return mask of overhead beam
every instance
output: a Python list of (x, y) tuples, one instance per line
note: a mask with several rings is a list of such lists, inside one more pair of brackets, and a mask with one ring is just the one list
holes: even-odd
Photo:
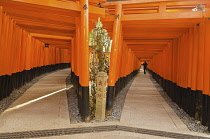
[(164, 44), (127, 44), (127, 46), (132, 47), (149, 47), (153, 46), (158, 47), (166, 47), (168, 45)]
[(41, 23), (45, 24), (44, 23), (53, 25), (62, 26), (62, 27), (67, 26), (71, 26), (75, 27), (76, 26), (72, 23), (64, 22), (65, 21), (56, 20), (56, 18), (53, 19), (55, 20), (50, 20), (42, 18), (38, 18), (27, 16), (21, 15), (17, 15), (13, 13), (9, 13), (8, 15), (12, 18), (16, 20), (24, 21), (29, 22), (38, 23), (43, 24)]
[(188, 28), (157, 28), (159, 27), (155, 28), (141, 28), (141, 25), (139, 29), (139, 27), (135, 25), (134, 27), (128, 26), (130, 27), (124, 26), (123, 31), (128, 31), (132, 32), (136, 30), (136, 32), (141, 32), (139, 33), (146, 32), (167, 32), (165, 33), (170, 32), (184, 32), (188, 31)]
[(45, 42), (49, 42), (55, 44), (65, 44), (66, 46), (66, 44), (70, 45), (71, 44), (71, 40), (64, 40), (60, 39), (46, 38), (39, 38), (40, 41)]
[(151, 36), (153, 37), (145, 36), (137, 37), (133, 36), (129, 36), (125, 37), (124, 35), (124, 39), (152, 39), (150, 40), (155, 39), (176, 39), (179, 37), (175, 36), (167, 36), (163, 37), (159, 36)]
[(139, 57), (139, 56), (144, 57), (151, 57), (157, 54), (139, 54), (135, 53), (135, 55)]
[(48, 46), (53, 47), (64, 49), (70, 49), (70, 45), (59, 45), (51, 44)]
[(124, 39), (171, 39), (180, 37), (183, 33), (179, 33), (181, 34), (128, 34), (124, 35)]
[(123, 40), (125, 41), (127, 45), (134, 44), (156, 44), (154, 45), (159, 44), (167, 44), (172, 42), (172, 40)]
[(177, 6), (190, 5), (196, 5), (201, 4), (205, 5), (206, 4), (210, 4), (210, 1), (208, 0), (193, 0), (189, 1), (179, 1), (167, 2), (166, 5), (169, 6), (175, 6), (173, 5)]
[(52, 35), (40, 34), (34, 33), (30, 33), (31, 36), (41, 38), (50, 38), (55, 39), (68, 40), (72, 40), (72, 37), (70, 37), (58, 36)]
[[(73, 2), (69, 2), (53, 0), (40, 0), (42, 1), (38, 0), (1, 0), (4, 2), (14, 2), (18, 3), (31, 4), (29, 5), (33, 7), (36, 6), (43, 6), (52, 8), (56, 8), (66, 10), (76, 11), (79, 12), (81, 11), (80, 7), (81, 7), (79, 3)], [(105, 15), (105, 9), (103, 8), (95, 7), (91, 5), (89, 7), (89, 13), (93, 14), (104, 15)]]
[(54, 29), (46, 27), (36, 27), (23, 25), (19, 25), (20, 27), (25, 29), (26, 30), (31, 30), (28, 32), (32, 33), (36, 33), (37, 31), (44, 32), (40, 34), (46, 34), (50, 35), (53, 34), (51, 35), (60, 34), (62, 35), (56, 35), (59, 36), (70, 36), (74, 34), (74, 31), (70, 30), (64, 30)]
[(143, 20), (127, 21), (123, 21), (123, 23), (127, 24), (129, 23), (134, 25), (135, 24), (155, 24), (153, 25), (158, 24), (158, 25), (161, 24), (176, 24), (180, 23), (178, 24), (182, 23), (180, 24), (195, 23), (201, 23), (205, 22), (205, 19), (203, 18), (194, 18), (190, 19), (190, 20), (186, 18), (187, 19), (164, 19), (160, 20), (156, 19), (152, 20)]
[[(172, 13), (165, 13), (169, 15), (173, 15), (173, 18), (167, 18), (167, 15), (164, 19), (165, 14), (161, 19), (154, 16), (158, 16), (163, 13), (146, 14), (136, 14), (135, 14), (123, 15), (124, 19), (122, 21), (123, 25), (124, 23), (126, 24), (127, 22), (133, 24), (143, 24), (147, 23), (154, 24), (165, 23), (165, 24), (170, 23), (200, 23), (205, 22), (205, 18), (201, 17), (202, 14), (206, 17), (210, 16), (209, 15), (209, 12), (205, 12), (200, 14), (197, 15), (200, 15), (196, 18), (193, 14), (194, 12), (176, 12)], [(106, 15), (104, 19), (101, 21), (106, 22), (110, 22), (114, 21), (115, 16), (113, 15)], [(177, 19), (176, 14), (182, 14), (180, 13), (185, 13), (182, 18), (178, 18)], [(190, 13), (191, 17), (192, 16), (194, 17), (189, 20), (187, 14), (188, 14)], [(205, 10), (208, 11), (209, 11), (209, 8)], [(129, 16), (129, 20), (124, 18), (128, 18)], [(135, 15), (136, 15), (136, 18), (134, 20)], [(143, 17), (145, 19), (140, 19)], [(145, 16), (150, 15), (147, 17)], [(175, 19), (174, 17), (175, 15)]]
[(155, 22), (155, 20), (153, 24), (146, 23), (148, 24), (142, 23), (134, 24), (131, 22), (132, 23), (127, 22), (127, 24), (125, 23), (123, 27), (124, 29), (127, 28), (137, 28), (135, 27), (146, 29), (155, 29), (153, 28), (162, 29), (166, 29), (170, 28), (175, 29), (190, 28), (193, 28), (193, 24), (191, 23), (192, 24), (188, 23), (167, 23), (157, 24), (159, 23), (154, 24)]
[(155, 49), (158, 50), (156, 49), (161, 50), (163, 49), (167, 46), (156, 46), (142, 47), (133, 47), (128, 45), (128, 48), (130, 48), (134, 50), (134, 49), (137, 50), (144, 50)]
[[(122, 21), (128, 21), (143, 20), (148, 20), (163, 19), (178, 19), (189, 18), (187, 19), (192, 18), (203, 18), (203, 13), (199, 12), (201, 11), (193, 12), (194, 11), (190, 12), (183, 12), (167, 13), (161, 13), (145, 14), (134, 14), (126, 15), (122, 15)], [(205, 15), (205, 16), (209, 16), (207, 15), (209, 14)]]
[(134, 53), (158, 53), (162, 51), (163, 50), (133, 50)]
[(42, 30), (44, 29), (40, 29), (36, 28), (38, 29), (29, 28), (25, 28), (23, 29), (30, 33), (43, 34), (57, 36), (72, 37), (74, 37), (74, 32), (69, 32), (71, 31), (65, 32), (63, 32), (55, 30), (51, 30), (47, 29), (49, 30), (46, 29)]
[(35, 6), (35, 5), (44, 6), (50, 7), (63, 9), (76, 11), (80, 11), (80, 5), (77, 3), (73, 2), (69, 3), (71, 2), (67, 2), (54, 0), (40, 0), (42, 1), (38, 0), (7, 0), (5, 1), (18, 2), (27, 4), (31, 4)]
[(17, 17), (19, 16), (22, 17), (28, 17), (30, 19), (34, 19), (34, 18), (42, 20), (42, 22), (49, 21), (47, 20), (53, 21), (58, 20), (56, 21), (63, 22), (73, 24), (75, 24), (75, 18), (69, 16), (65, 16), (57, 14), (52, 14), (45, 12), (40, 12), (28, 10), (27, 11), (25, 10), (20, 9), (16, 8), (12, 8), (5, 6), (3, 9), (3, 11), (10, 15), (13, 15)]
[(53, 29), (60, 30), (65, 30), (70, 31), (75, 30), (75, 27), (70, 27), (72, 26), (66, 27), (59, 26), (57, 25), (58, 26), (54, 25), (41, 23), (37, 23), (29, 22), (25, 21), (25, 22), (21, 20), (14, 20), (18, 23), (17, 24), (23, 27), (36, 28), (36, 27), (41, 28), (46, 28), (44, 27), (52, 29), (53, 31)]
[(143, 4), (148, 3), (147, 7), (148, 6), (154, 6), (158, 5), (159, 2), (166, 2), (168, 6), (169, 5), (190, 5), (194, 4), (192, 5), (202, 4), (206, 4), (210, 3), (210, 1), (208, 0), (190, 0), (186, 1), (182, 2), (184, 1), (179, 1), (175, 2), (175, 0), (140, 0), (142, 1), (138, 0), (131, 0), (127, 1), (123, 1), (107, 2), (102, 4), (102, 6), (109, 7), (107, 6), (112, 6), (118, 4), (122, 4), (124, 7), (124, 5), (128, 5), (127, 8), (129, 5), (138, 4)]
[(157, 2), (155, 3), (160, 2), (164, 2), (162, 1), (167, 2), (165, 1), (170, 2), (175, 0), (140, 0), (142, 1), (138, 0), (130, 0), (128, 1), (120, 1), (108, 2), (101, 5), (104, 6), (110, 6), (118, 4), (123, 4), (121, 5), (130, 4), (144, 3), (148, 3)]

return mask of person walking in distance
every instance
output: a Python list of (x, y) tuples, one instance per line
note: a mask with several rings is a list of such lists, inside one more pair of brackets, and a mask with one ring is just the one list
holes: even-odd
[(143, 64), (144, 68), (144, 74), (146, 74), (147, 66), (148, 65), (146, 61), (145, 60)]

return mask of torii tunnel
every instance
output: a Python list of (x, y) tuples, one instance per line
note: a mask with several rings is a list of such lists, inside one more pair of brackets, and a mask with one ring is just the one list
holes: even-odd
[(88, 34), (94, 28), (99, 16), (103, 24), (103, 28), (107, 30), (112, 40), (112, 48), (110, 56), (110, 62), (107, 95), (107, 111), (112, 109), (115, 94), (121, 90), (138, 72), (140, 66), (143, 61), (147, 61), (149, 70), (152, 76), (163, 88), (171, 98), (175, 102), (191, 116), (200, 121), (210, 129), (210, 33), (210, 0), (139, 0), (121, 1), (89, 0), (0, 0), (0, 100), (9, 96), (13, 90), (20, 88), (23, 84), (29, 82), (35, 77), (47, 72), (68, 67), (70, 62), (72, 82), (78, 93), (79, 105), (80, 111), (84, 121), (89, 115), (89, 51)]

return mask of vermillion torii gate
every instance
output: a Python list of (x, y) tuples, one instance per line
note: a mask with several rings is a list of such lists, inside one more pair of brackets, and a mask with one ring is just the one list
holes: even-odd
[[(210, 68), (210, 52), (208, 35), (210, 35), (210, 23), (209, 19), (210, 15), (209, 0), (184, 0), (180, 1), (170, 0), (136, 0), (116, 2), (105, 2), (105, 0), (67, 0), (63, 1), (51, 0), (44, 0), (40, 1), (34, 0), (0, 0), (0, 63), (1, 67), (0, 72), (0, 81), (4, 83), (0, 85), (0, 93), (1, 98), (7, 97), (14, 89), (18, 88), (36, 76), (44, 71), (49, 71), (59, 68), (61, 63), (71, 63), (72, 75), (72, 81), (78, 93), (80, 111), (84, 120), (88, 120), (89, 112), (89, 54), (88, 37), (89, 29), (92, 29), (95, 24), (90, 21), (97, 21), (98, 17), (101, 18), (105, 29), (107, 29), (113, 40), (109, 73), (107, 99), (107, 109), (110, 113), (112, 108), (115, 95), (134, 77), (138, 70), (142, 61), (147, 61), (149, 64), (149, 68), (153, 76), (161, 85), (172, 99), (193, 117), (202, 121), (202, 124), (210, 126), (210, 76), (209, 72)], [(18, 80), (12, 80), (17, 78), (22, 80), (20, 84)], [(49, 47), (42, 47), (49, 43)], [(96, 3), (101, 3), (99, 7)], [(198, 10), (191, 11), (196, 8)], [(37, 75), (33, 74), (37, 71)]]

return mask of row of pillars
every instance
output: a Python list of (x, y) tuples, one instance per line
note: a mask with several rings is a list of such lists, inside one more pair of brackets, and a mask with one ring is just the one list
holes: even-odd
[[(89, 47), (89, 19), (88, 15), (89, 11), (88, 0), (81, 0), (81, 17), (76, 19), (76, 33), (75, 37), (72, 41), (71, 54), (72, 82), (76, 89), (78, 95), (79, 105), (80, 112), (84, 121), (88, 121), (89, 111), (89, 54), (90, 56)], [(115, 87), (117, 83), (121, 83), (128, 78), (130, 79), (135, 73), (133, 72), (138, 69), (140, 65), (140, 63), (138, 59), (131, 50), (127, 47), (125, 42), (123, 42), (122, 31), (121, 19), (122, 9), (122, 5), (116, 5), (116, 18), (114, 22), (113, 31), (112, 42), (113, 40), (110, 58), (110, 64), (108, 76), (108, 81), (107, 104), (107, 110), (111, 110), (114, 99), (116, 87)]]
[(42, 42), (33, 37), (25, 30), (19, 27), (16, 23), (7, 13), (3, 12), (3, 8), (4, 7), (0, 6), (0, 100), (1, 100), (9, 96), (14, 90), (18, 89), (22, 86), (31, 81), (32, 79), (45, 73), (69, 67), (70, 54), (68, 49), (63, 49), (52, 47), (46, 48)]
[(203, 91), (203, 94), (210, 95), (210, 75), (209, 73), (210, 69), (209, 64), (210, 66), (210, 42), (209, 38), (210, 32), (210, 20), (206, 19), (204, 23), (195, 24), (193, 29), (192, 27), (179, 38), (174, 40), (170, 43), (168, 45), (163, 51), (153, 57), (153, 58), (149, 65), (149, 68), (156, 73), (157, 73), (162, 77), (167, 80), (169, 80), (184, 88), (190, 88), (193, 90), (199, 90)]
[(25, 30), (19, 27), (13, 19), (4, 12), (3, 11), (3, 7), (0, 7), (0, 68), (1, 66), (0, 72), (0, 76), (6, 75), (10, 75), (14, 73), (23, 71), (24, 70), (29, 70), (36, 67), (39, 67), (47, 65), (52, 65), (62, 63), (69, 63), (70, 59), (70, 54), (68, 49), (62, 49), (54, 47), (50, 47), (46, 48), (42, 42), (33, 37)]
[(210, 20), (206, 18), (205, 22), (194, 24), (194, 27), (190, 29), (177, 39), (172, 40), (164, 50), (160, 53), (154, 56), (152, 60), (149, 63), (149, 68), (152, 72), (155, 78), (174, 101), (188, 113), (188, 114), (196, 119), (201, 121), (203, 125), (208, 125), (210, 131), (210, 71), (210, 42), (209, 38), (210, 34)]

